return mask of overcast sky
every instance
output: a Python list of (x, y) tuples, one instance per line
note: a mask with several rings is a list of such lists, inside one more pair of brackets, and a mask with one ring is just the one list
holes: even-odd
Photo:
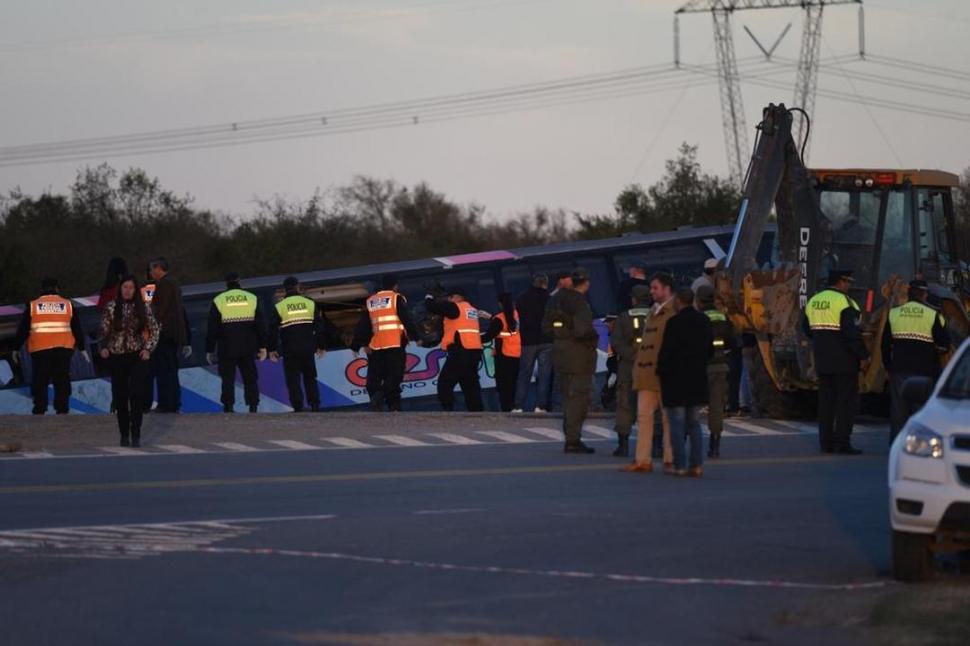
[[(34, 0), (5, 4), (0, 11), (0, 147), (282, 116), (526, 83), (672, 61), (672, 13), (684, 0), (272, 0), (169, 0), (165, 2)], [(585, 212), (608, 212), (618, 191), (629, 182), (653, 183), (682, 140), (698, 145), (705, 170), (727, 173), (717, 85), (713, 83), (647, 95), (385, 130), (216, 149), (98, 159), (119, 168), (141, 166), (174, 191), (192, 193), (200, 206), (241, 215), (252, 213), (254, 196), (284, 195), (297, 199), (364, 174), (411, 184), (423, 180), (459, 202), (479, 202), (499, 217), (541, 204)], [(970, 123), (839, 102), (818, 97), (810, 165), (933, 167), (957, 172), (970, 164)], [(970, 71), (970, 4), (964, 0), (866, 0), (867, 48), (871, 53)], [(742, 29), (745, 24), (764, 42), (771, 42), (789, 21), (795, 23), (777, 54), (796, 59), (801, 32), (801, 13), (795, 9), (736, 13), (734, 21), (738, 58), (745, 59), (759, 53)], [(887, 87), (857, 79), (850, 85), (835, 65), (822, 69), (819, 87), (970, 114), (970, 100)], [(0, 169), (0, 189), (64, 191), (84, 161)], [(826, 7), (822, 58), (857, 52), (857, 8)], [(692, 14), (681, 19), (682, 59), (694, 63), (713, 62), (711, 18)], [(743, 97), (750, 133), (767, 101), (791, 103), (793, 89), (775, 90), (745, 85)], [(857, 61), (843, 64), (844, 70), (917, 80), (921, 75)], [(932, 76), (921, 81), (970, 93), (970, 81)], [(794, 87), (794, 71), (772, 77)]]

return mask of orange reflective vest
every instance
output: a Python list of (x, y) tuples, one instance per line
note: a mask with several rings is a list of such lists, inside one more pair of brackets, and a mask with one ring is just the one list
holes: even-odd
[(383, 290), (376, 293), (367, 299), (366, 304), (371, 323), (372, 333), (371, 339), (368, 345), (372, 350), (378, 350), (401, 347), (406, 341), (405, 328), (397, 313), (398, 298), (404, 298), (392, 290)]
[(149, 283), (142, 287), (140, 291), (143, 300), (146, 305), (150, 305), (153, 299), (155, 291), (155, 283)]
[[(517, 311), (514, 311), (515, 331), (510, 331), (504, 312), (499, 313), (495, 318), (501, 321), (502, 325), (502, 330), (497, 336), (501, 343), (496, 343), (496, 347), (500, 346), (501, 355), (510, 358), (521, 358), (521, 337), (519, 331), (519, 317)], [(496, 351), (493, 347), (493, 355), (497, 355)]]
[(447, 350), (453, 343), (457, 334), (463, 348), (471, 350), (481, 350), (483, 347), (480, 334), (478, 310), (466, 301), (455, 303), (459, 309), (459, 317), (455, 319), (444, 318), (443, 327), (443, 335), (440, 348)]
[(73, 312), (73, 305), (69, 300), (56, 295), (44, 295), (30, 303), (30, 331), (27, 344), (28, 353), (57, 348), (74, 349), (76, 341), (71, 329), (71, 323)]

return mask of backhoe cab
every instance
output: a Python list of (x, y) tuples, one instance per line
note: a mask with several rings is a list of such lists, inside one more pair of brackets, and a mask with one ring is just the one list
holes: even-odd
[[(853, 269), (855, 280), (850, 296), (860, 305), (862, 334), (874, 357), (860, 383), (862, 392), (882, 392), (886, 379), (877, 347), (890, 308), (906, 300), (907, 281), (919, 276), (930, 284), (931, 303), (942, 310), (955, 345), (970, 333), (967, 260), (955, 247), (952, 188), (959, 183), (956, 174), (931, 170), (806, 169), (792, 134), (793, 115), (803, 111), (772, 104), (765, 109), (746, 177), (733, 240), (716, 280), (719, 306), (738, 328), (755, 336), (763, 363), (762, 385), (774, 386), (776, 393), (814, 388), (815, 374), (809, 342), (798, 323), (807, 300), (822, 286), (830, 269)], [(775, 243), (777, 258), (770, 268), (756, 266), (755, 253), (773, 213), (777, 224)]]

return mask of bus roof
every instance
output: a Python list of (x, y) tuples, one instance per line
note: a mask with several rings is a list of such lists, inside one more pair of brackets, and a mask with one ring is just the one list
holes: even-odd
[(960, 180), (958, 175), (946, 171), (927, 169), (863, 169), (859, 168), (841, 169), (823, 169), (815, 168), (810, 170), (816, 179), (824, 182), (826, 178), (834, 178), (857, 177), (861, 179), (874, 179), (875, 184), (892, 185), (900, 185), (908, 182), (914, 185), (923, 186), (933, 186), (954, 187), (958, 185)]
[[(733, 233), (734, 225), (702, 227), (683, 227), (674, 231), (644, 234), (634, 233), (605, 239), (572, 241), (506, 250), (498, 250), (421, 259), (320, 270), (293, 274), (303, 283), (324, 283), (379, 276), (386, 273), (405, 274), (424, 271), (445, 271), (463, 267), (503, 261), (529, 260), (538, 257), (568, 256), (605, 250), (621, 250), (628, 247), (633, 248), (647, 244), (661, 244), (686, 240), (712, 238)], [(287, 274), (245, 278), (241, 282), (243, 287), (249, 289), (278, 288)], [(188, 297), (219, 293), (225, 289), (225, 284), (221, 281), (183, 286), (183, 296)], [(82, 307), (94, 305), (99, 297), (95, 295), (73, 299), (75, 303)], [(23, 310), (20, 305), (0, 306), (0, 314), (12, 314)], [(177, 267), (173, 271), (177, 275)]]

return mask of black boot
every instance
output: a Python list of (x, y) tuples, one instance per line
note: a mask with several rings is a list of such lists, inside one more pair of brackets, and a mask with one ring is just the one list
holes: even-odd
[(595, 453), (595, 449), (579, 441), (580, 442), (567, 442), (564, 447), (564, 453), (587, 454)]
[(612, 454), (615, 457), (621, 457), (625, 458), (629, 457), (630, 452), (629, 449), (629, 435), (620, 435), (618, 438), (618, 445)]
[(130, 445), (130, 440), (128, 435), (127, 434), (123, 434), (120, 438), (120, 446), (123, 447), (129, 447)]
[(140, 440), (140, 428), (131, 428), (131, 447), (141, 447)]
[(258, 405), (250, 405), (249, 408), (249, 413), (254, 414), (258, 412)]
[(720, 446), (721, 434), (712, 434), (709, 439), (709, 449), (707, 455), (710, 458), (720, 458)]
[(233, 405), (229, 404), (224, 404), (223, 407), (223, 412), (227, 414), (230, 414), (234, 412)]

